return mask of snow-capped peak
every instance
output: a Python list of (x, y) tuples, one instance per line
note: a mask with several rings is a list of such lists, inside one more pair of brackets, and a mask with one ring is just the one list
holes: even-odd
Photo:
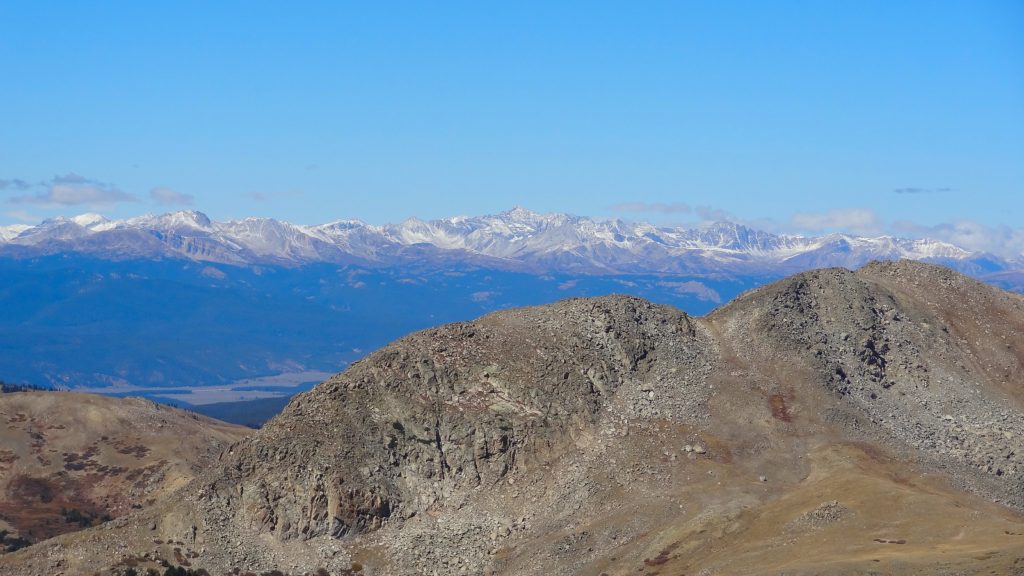
[(16, 237), (25, 231), (33, 227), (29, 225), (17, 224), (0, 227), (0, 242), (5, 242)]
[(99, 225), (105, 224), (110, 222), (110, 220), (102, 215), (95, 213), (87, 213), (75, 216), (69, 219), (80, 226), (87, 228), (92, 228)]
[(541, 214), (519, 206), (516, 206), (511, 209), (500, 213), (499, 217), (506, 220), (515, 221), (536, 221), (542, 218)]
[[(45, 253), (85, 250), (97, 255), (130, 253), (138, 257), (176, 255), (183, 258), (239, 264), (269, 262), (348, 262), (354, 258), (386, 265), (435, 254), (442, 262), (470, 258), (487, 258), (496, 263), (516, 263), (547, 271), (639, 273), (711, 273), (776, 270), (781, 272), (813, 266), (856, 267), (873, 259), (911, 258), (969, 266), (981, 256), (938, 240), (883, 237), (872, 238), (835, 234), (818, 237), (779, 235), (731, 222), (714, 222), (695, 227), (673, 227), (614, 220), (601, 221), (564, 214), (542, 214), (518, 207), (495, 215), (457, 217), (435, 220), (408, 219), (401, 223), (376, 226), (356, 220), (337, 220), (326, 224), (301, 226), (265, 217), (216, 223), (200, 212), (191, 210), (112, 221), (98, 214), (84, 214), (70, 218), (53, 218), (36, 226), (0, 227), (0, 247), (18, 245), (20, 254), (30, 249)], [(414, 245), (430, 249), (403, 250)]]
[(195, 210), (185, 210), (159, 215), (147, 215), (123, 221), (129, 227), (146, 227), (159, 230), (186, 228), (205, 230), (211, 229), (213, 223), (206, 214)]

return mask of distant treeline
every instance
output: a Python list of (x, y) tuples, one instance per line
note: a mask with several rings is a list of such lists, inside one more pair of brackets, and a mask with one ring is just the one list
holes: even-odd
[(0, 381), (0, 393), (26, 392), (27, 391), (53, 391), (52, 388), (30, 384), (17, 384), (7, 383), (1, 380)]

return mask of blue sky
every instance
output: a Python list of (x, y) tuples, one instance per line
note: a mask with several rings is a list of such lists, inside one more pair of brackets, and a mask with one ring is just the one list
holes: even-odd
[(986, 229), (1020, 230), (1024, 213), (1024, 2), (701, 2), (585, 3), (51, 2), (6, 0), (0, 4), (0, 121), (0, 225), (95, 210), (114, 217), (192, 207), (219, 219), (259, 215), (310, 223), (352, 216), (374, 222), (498, 212), (515, 205), (594, 216), (682, 223), (724, 216), (786, 231), (837, 228), (917, 234), (964, 222)]

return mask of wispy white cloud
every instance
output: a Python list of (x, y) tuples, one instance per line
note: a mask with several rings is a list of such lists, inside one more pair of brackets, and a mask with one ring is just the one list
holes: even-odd
[(9, 190), (22, 191), (30, 189), (33, 185), (29, 182), (18, 178), (12, 179), (0, 179), (0, 190)]
[(871, 235), (884, 233), (884, 224), (874, 210), (867, 208), (841, 208), (818, 213), (804, 212), (797, 213), (792, 216), (791, 223), (795, 231), (815, 233), (837, 231), (848, 231), (856, 234)]
[(189, 206), (193, 205), (195, 199), (193, 195), (178, 192), (166, 187), (155, 187), (150, 192), (150, 198), (158, 204), (167, 205)]
[(664, 203), (656, 202), (654, 203), (646, 202), (633, 201), (616, 204), (609, 207), (610, 211), (622, 213), (635, 213), (688, 214), (694, 210), (687, 204), (682, 202)]
[(727, 221), (729, 222), (738, 221), (737, 217), (731, 213), (725, 210), (704, 205), (701, 205), (694, 208), (694, 211), (702, 220), (710, 222), (716, 222)]
[(910, 194), (927, 194), (951, 192), (954, 190), (948, 187), (931, 188), (923, 187), (902, 187), (893, 189), (894, 193), (903, 195)]
[(792, 231), (817, 233), (829, 231), (846, 232), (861, 235), (888, 235), (911, 238), (926, 238), (946, 242), (972, 252), (987, 253), (1003, 258), (1018, 259), (1024, 257), (1024, 229), (1001, 225), (992, 226), (965, 219), (933, 225), (924, 225), (907, 220), (901, 220), (888, 223), (870, 208), (848, 208), (819, 213), (799, 213), (793, 216), (790, 227)]
[(24, 223), (29, 223), (36, 224), (44, 219), (40, 216), (36, 215), (24, 210), (12, 210), (4, 213), (4, 215), (8, 217)]
[(894, 223), (892, 229), (894, 233), (907, 236), (936, 239), (953, 244), (970, 251), (990, 253), (1005, 258), (1019, 258), (1024, 256), (1024, 228), (1014, 228), (1006, 226), (987, 226), (972, 220), (963, 220), (935, 225), (922, 225), (903, 220)]
[[(862, 207), (839, 208), (820, 212), (798, 212), (787, 218), (749, 218), (739, 217), (723, 209), (704, 205), (671, 204), (640, 202), (626, 202), (609, 207), (612, 211), (643, 214), (668, 213), (683, 213), (695, 215), (701, 222), (692, 222), (688, 225), (723, 221), (734, 222), (754, 229), (777, 234), (803, 234), (816, 235), (835, 232), (864, 236), (886, 235), (909, 238), (926, 238), (947, 242), (972, 252), (989, 253), (1002, 258), (1019, 259), (1024, 257), (1024, 227), (988, 226), (972, 220), (962, 220), (934, 225), (924, 225), (905, 220), (890, 222), (872, 208)], [(952, 188), (910, 188), (893, 190), (900, 194), (929, 194), (954, 192)]]
[(301, 197), (303, 195), (303, 191), (299, 190), (290, 190), (292, 191), (274, 192), (249, 192), (242, 194), (242, 197), (251, 200), (259, 202), (270, 201), (285, 198)]
[(137, 198), (133, 195), (123, 191), (111, 184), (90, 179), (74, 173), (68, 173), (29, 187), (39, 189), (34, 193), (11, 197), (8, 201), (14, 204), (31, 204), (49, 208), (76, 206), (88, 206), (103, 207), (125, 202), (136, 202)]

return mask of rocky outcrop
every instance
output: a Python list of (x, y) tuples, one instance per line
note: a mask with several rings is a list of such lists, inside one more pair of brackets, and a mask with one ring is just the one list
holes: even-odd
[(829, 417), (878, 443), (903, 445), (909, 454), (953, 475), (960, 484), (1024, 510), (1024, 383), (1024, 363), (1016, 350), (1024, 350), (1024, 300), (1018, 295), (1002, 292), (940, 267), (906, 261), (873, 264), (856, 272), (834, 269), (805, 273), (764, 288), (712, 314), (710, 318), (730, 327), (730, 338), (749, 340), (760, 356), (805, 360), (823, 379), (823, 384), (840, 397)]
[(542, 465), (573, 449), (573, 433), (588, 429), (624, 384), (648, 380), (654, 366), (678, 357), (683, 362), (700, 348), (696, 325), (684, 313), (632, 298), (612, 298), (566, 301), (553, 307), (520, 310), (416, 334), (374, 354), (296, 400), (256, 438), (234, 447), (204, 493), (203, 505), (231, 509), (235, 528), (270, 534), (282, 540), (323, 536), (343, 537), (376, 529), (391, 519), (404, 519), (442, 507), (461, 492), (493, 486), (518, 467)]

